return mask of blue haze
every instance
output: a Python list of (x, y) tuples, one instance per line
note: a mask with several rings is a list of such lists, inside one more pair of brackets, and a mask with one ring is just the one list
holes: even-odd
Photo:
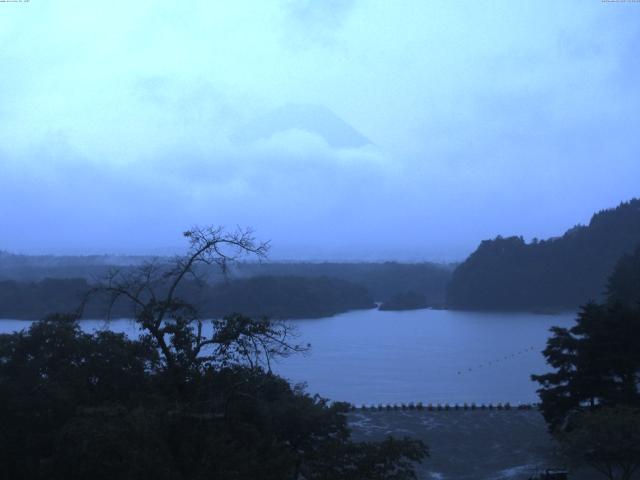
[[(381, 2), (372, 0), (174, 1), (128, 1), (90, 2), (72, 0), (63, 2), (4, 3), (0, 11), (0, 249), (29, 253), (158, 253), (181, 250), (180, 232), (193, 224), (252, 225), (260, 238), (273, 240), (272, 258), (446, 260), (463, 259), (483, 238), (522, 233), (526, 238), (555, 236), (578, 222), (587, 222), (593, 212), (639, 194), (640, 61), (640, 4), (591, 1), (423, 1)], [(244, 128), (288, 105), (308, 105), (310, 112), (328, 112), (333, 122), (320, 128), (313, 117), (270, 127), (244, 143), (231, 141)], [(326, 134), (335, 128), (368, 141), (337, 142)]]

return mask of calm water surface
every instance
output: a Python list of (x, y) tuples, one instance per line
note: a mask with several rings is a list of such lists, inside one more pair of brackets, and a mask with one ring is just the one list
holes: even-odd
[[(295, 382), (307, 382), (309, 391), (336, 400), (343, 400), (358, 404), (396, 403), (421, 401), (425, 403), (502, 402), (536, 402), (536, 385), (529, 378), (530, 374), (549, 371), (541, 352), (553, 325), (570, 326), (575, 314), (540, 315), (525, 313), (487, 313), (438, 310), (421, 310), (402, 312), (382, 312), (375, 309), (349, 312), (328, 318), (292, 321), (298, 328), (298, 342), (312, 344), (311, 352), (305, 356), (295, 356), (280, 361), (273, 367), (277, 372)], [(107, 327), (133, 335), (138, 331), (131, 320), (114, 320)], [(1, 320), (0, 332), (16, 331), (28, 327), (29, 321)], [(106, 327), (105, 321), (82, 321), (83, 329), (90, 331)]]

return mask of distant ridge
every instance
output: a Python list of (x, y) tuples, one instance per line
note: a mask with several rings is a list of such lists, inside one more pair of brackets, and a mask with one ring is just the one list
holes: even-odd
[(321, 136), (332, 148), (359, 148), (372, 143), (369, 139), (348, 123), (326, 107), (308, 104), (287, 104), (255, 119), (238, 129), (231, 136), (231, 140), (237, 144), (248, 144), (261, 140), (270, 138), (278, 133), (294, 130), (300, 130)]
[(605, 292), (606, 283), (620, 257), (633, 252), (640, 244), (640, 199), (633, 199), (612, 209), (603, 210), (593, 215), (588, 226), (579, 225), (568, 230), (563, 236), (551, 239), (526, 243), (522, 237), (498, 237), (493, 240), (486, 240), (454, 271), (447, 290), (447, 303), (450, 308), (504, 310), (533, 309), (547, 310), (572, 309), (590, 300), (600, 299)]

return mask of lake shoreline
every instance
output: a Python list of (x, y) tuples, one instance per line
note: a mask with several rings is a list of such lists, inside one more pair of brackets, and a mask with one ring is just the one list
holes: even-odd
[[(503, 315), (506, 314), (515, 314), (513, 315), (527, 314), (543, 316), (550, 316), (574, 314), (578, 311), (578, 306), (574, 309), (569, 308), (545, 309), (504, 310), (498, 309), (485, 310), (481, 309), (469, 309), (438, 307), (434, 307), (430, 306), (422, 308), (390, 309), (383, 309), (377, 304), (369, 308), (355, 309), (335, 312), (329, 315), (297, 317), (272, 317), (273, 320), (292, 321), (317, 320), (333, 318), (338, 316), (355, 312), (371, 312), (376, 311), (384, 313), (424, 312), (439, 311), (470, 313), (495, 314)], [(15, 321), (34, 322), (44, 319), (42, 318), (13, 316), (15, 317), (0, 317), (0, 322), (7, 321)], [(91, 317), (92, 318), (80, 318), (78, 322), (93, 321), (134, 320), (132, 317), (120, 317), (112, 319)], [(204, 321), (212, 320), (212, 318), (201, 319)]]
[[(494, 313), (428, 309), (396, 312), (365, 308), (318, 319), (295, 319), (287, 321), (295, 328), (294, 342), (312, 346), (308, 355), (296, 355), (275, 361), (273, 365), (274, 372), (295, 383), (307, 382), (309, 392), (332, 400), (343, 401), (360, 406), (398, 404), (422, 401), (424, 405), (475, 403), (477, 406), (510, 402), (511, 406), (538, 402), (536, 386), (530, 379), (531, 374), (545, 373), (549, 368), (541, 352), (545, 347), (551, 326), (569, 327), (574, 321), (574, 314), (542, 315), (527, 313)], [(108, 321), (101, 319), (85, 319), (80, 321), (80, 328), (88, 333), (107, 329), (133, 337), (139, 336), (138, 324), (132, 319), (114, 319)], [(34, 320), (0, 319), (0, 332), (9, 333), (27, 329)], [(203, 325), (206, 333), (212, 324), (205, 321)]]

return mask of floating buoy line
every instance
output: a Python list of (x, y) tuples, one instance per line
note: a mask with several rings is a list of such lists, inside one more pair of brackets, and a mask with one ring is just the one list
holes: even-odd
[(508, 361), (522, 355), (536, 350), (537, 347), (531, 346), (522, 350), (497, 358), (485, 363), (477, 365), (476, 367), (469, 367), (469, 368), (457, 371), (457, 375), (463, 375), (468, 374), (476, 370), (495, 365)]

